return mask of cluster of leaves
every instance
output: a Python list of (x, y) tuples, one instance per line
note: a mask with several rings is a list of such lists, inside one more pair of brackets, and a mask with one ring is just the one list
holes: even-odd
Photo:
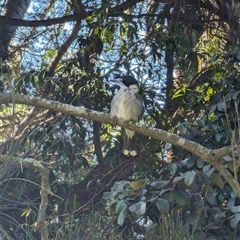
[[(181, 220), (183, 225), (189, 230), (188, 234), (192, 236), (192, 239), (233, 239), (237, 239), (235, 231), (239, 232), (240, 213), (239, 202), (231, 188), (227, 186), (221, 176), (214, 168), (209, 165), (202, 166), (203, 163), (201, 159), (192, 158), (176, 164), (174, 162), (167, 167), (160, 170), (159, 175), (159, 179), (155, 180), (151, 179), (135, 180), (124, 182), (115, 183), (110, 192), (105, 192), (103, 197), (108, 203), (110, 214), (115, 216), (115, 220), (119, 226), (119, 231), (122, 231), (123, 235), (129, 236), (131, 231), (137, 234), (145, 234), (152, 226), (157, 226), (149, 222), (160, 224), (168, 213), (174, 214), (181, 211)], [(196, 163), (199, 166), (198, 169), (192, 166)]]

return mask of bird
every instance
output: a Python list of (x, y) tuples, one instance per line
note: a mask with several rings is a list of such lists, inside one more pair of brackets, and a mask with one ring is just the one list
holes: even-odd
[[(144, 107), (143, 100), (139, 92), (140, 88), (138, 82), (133, 76), (127, 75), (111, 80), (110, 82), (119, 84), (120, 88), (116, 95), (113, 98), (111, 103), (110, 114), (124, 120), (129, 121), (139, 122), (142, 118), (144, 113)], [(122, 128), (122, 136), (124, 143), (122, 153), (127, 156), (137, 156), (136, 141), (136, 137), (134, 131), (128, 129)]]

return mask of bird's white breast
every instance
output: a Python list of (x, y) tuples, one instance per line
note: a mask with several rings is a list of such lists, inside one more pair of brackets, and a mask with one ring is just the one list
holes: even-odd
[(131, 120), (135, 121), (139, 121), (142, 114), (143, 109), (142, 100), (138, 98), (137, 97), (136, 93), (136, 89), (129, 89), (129, 88), (125, 86), (121, 86), (120, 90), (118, 92), (114, 97), (112, 101), (111, 108), (111, 114), (120, 118), (124, 120), (130, 121)]

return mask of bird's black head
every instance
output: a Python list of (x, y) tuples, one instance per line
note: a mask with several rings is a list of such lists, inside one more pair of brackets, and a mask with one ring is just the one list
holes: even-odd
[(128, 75), (121, 77), (121, 79), (122, 83), (128, 87), (131, 85), (135, 85), (133, 84), (138, 85), (139, 85), (138, 81), (133, 77), (129, 75)]

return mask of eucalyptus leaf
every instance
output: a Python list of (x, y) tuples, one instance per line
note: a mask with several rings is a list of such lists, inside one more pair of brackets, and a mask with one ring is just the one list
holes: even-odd
[(168, 212), (170, 209), (170, 205), (168, 201), (166, 199), (162, 198), (158, 198), (156, 201), (156, 204), (160, 211), (164, 212)]
[(135, 191), (139, 190), (140, 189), (145, 185), (145, 181), (144, 180), (141, 180), (137, 181), (131, 181), (129, 184), (131, 188)]
[(127, 205), (125, 201), (123, 200), (119, 200), (116, 205), (116, 213), (121, 214), (119, 213), (123, 211), (122, 210), (127, 208)]
[(225, 184), (220, 174), (219, 173), (216, 173), (212, 174), (212, 182), (222, 189), (223, 189)]
[(169, 164), (168, 168), (172, 175), (174, 175), (176, 173), (177, 169), (177, 164), (176, 163), (172, 163), (170, 164)]
[(141, 201), (139, 202), (135, 205), (135, 213), (139, 216), (141, 216), (145, 214), (146, 210), (146, 202)]
[(167, 201), (168, 199), (168, 202), (173, 202), (174, 200), (174, 198), (173, 191), (171, 190), (168, 191), (164, 193), (164, 197)]
[(159, 181), (151, 183), (151, 186), (157, 189), (161, 189), (168, 185), (170, 181), (163, 180), (165, 181)]
[(187, 167), (188, 169), (194, 166), (194, 164), (195, 164), (197, 159), (195, 158), (197, 157), (191, 157), (187, 162)]
[(118, 217), (117, 223), (119, 224), (117, 225), (123, 226), (125, 219), (127, 214), (125, 213), (127, 212), (126, 209), (127, 208), (123, 208)]
[(240, 213), (236, 213), (238, 214), (235, 214), (233, 218), (230, 220), (230, 224), (232, 228), (236, 228), (240, 222)]
[(225, 112), (226, 108), (225, 102), (223, 101), (222, 101), (218, 103), (217, 106), (218, 111), (220, 111)]
[(123, 188), (125, 185), (126, 187), (126, 183), (124, 182), (122, 183), (115, 183), (113, 187), (112, 186), (112, 191), (116, 191), (117, 192)]
[(197, 161), (197, 166), (198, 168), (202, 168), (204, 165), (204, 161), (200, 158), (198, 158)]
[(184, 181), (184, 183), (188, 186), (190, 186), (193, 182), (195, 178), (196, 174), (196, 172), (194, 171), (188, 171), (185, 176)]
[(177, 203), (181, 206), (182, 206), (186, 205), (190, 203), (190, 199), (188, 195), (184, 190), (180, 189), (174, 189), (173, 191), (173, 195), (174, 199), (176, 202)]
[(231, 212), (234, 213), (240, 213), (240, 206), (234, 206), (230, 208)]
[(111, 191), (113, 192), (104, 192), (103, 194), (103, 198), (107, 200), (112, 198), (116, 196), (118, 192)]

